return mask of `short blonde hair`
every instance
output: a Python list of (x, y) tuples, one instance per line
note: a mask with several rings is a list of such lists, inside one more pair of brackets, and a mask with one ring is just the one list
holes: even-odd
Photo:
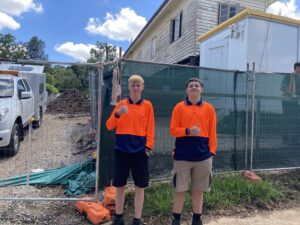
[(144, 79), (139, 75), (133, 75), (129, 77), (128, 82), (129, 83), (139, 83), (144, 84)]

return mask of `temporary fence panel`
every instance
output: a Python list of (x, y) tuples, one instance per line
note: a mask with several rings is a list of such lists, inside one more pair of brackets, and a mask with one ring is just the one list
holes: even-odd
[[(0, 200), (75, 200), (80, 196), (88, 194), (93, 198), (97, 181), (96, 172), (96, 160), (92, 157), (97, 154), (97, 131), (93, 120), (98, 117), (94, 106), (97, 99), (95, 80), (99, 76), (98, 65), (86, 64), (59, 63), (27, 61), (19, 62), (1, 62), (2, 66), (9, 64), (15, 69), (20, 70), (20, 75), (26, 68), (26, 76), (24, 80), (14, 84), (15, 92), (19, 91), (20, 87), (25, 87), (23, 91), (30, 91), (25, 81), (30, 76), (36, 76), (27, 69), (36, 64), (45, 66), (43, 73), (47, 80), (43, 87), (47, 86), (48, 96), (47, 111), (41, 110), (41, 118), (38, 124), (34, 121), (22, 129), (21, 126), (26, 124), (33, 110), (32, 108), (27, 108), (25, 113), (26, 99), (1, 96), (1, 107), (8, 108), (9, 113), (4, 120), (0, 121), (0, 130), (11, 130), (13, 125), (19, 122), (18, 116), (22, 116), (23, 121), (18, 124), (19, 137), (24, 135), (24, 140), (20, 142), (19, 152), (14, 156), (8, 156), (10, 152), (2, 147), (0, 159), (1, 166), (0, 173), (1, 186), (0, 191)], [(36, 90), (43, 91), (41, 84), (28, 82), (32, 91)], [(33, 188), (33, 186), (42, 186), (55, 187), (46, 190)], [(5, 94), (4, 85), (0, 81), (0, 94)], [(20, 106), (22, 113), (13, 115), (13, 111)], [(40, 100), (32, 95), (30, 99), (36, 104)], [(7, 75), (2, 75), (0, 80), (12, 78)], [(12, 79), (18, 79), (22, 75)]]

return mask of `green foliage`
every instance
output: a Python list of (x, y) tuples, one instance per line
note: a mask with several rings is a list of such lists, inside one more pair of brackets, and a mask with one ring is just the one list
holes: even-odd
[(204, 198), (207, 208), (214, 208), (218, 207), (227, 208), (234, 206), (237, 206), (241, 204), (250, 204), (253, 202), (260, 202), (265, 203), (271, 201), (275, 201), (281, 197), (282, 195), (280, 188), (276, 185), (266, 180), (258, 184), (248, 182), (246, 179), (240, 176), (232, 175), (226, 175), (222, 176), (218, 176), (213, 180), (212, 185), (211, 191), (206, 194)]
[[(273, 183), (266, 180), (258, 184), (250, 183), (242, 177), (237, 175), (220, 175), (214, 177), (212, 183), (211, 191), (204, 194), (204, 207), (208, 209), (227, 208), (246, 205), (246, 204), (257, 203), (267, 204), (271, 201), (275, 202), (280, 199), (283, 195), (281, 191), (281, 188)], [(144, 213), (146, 216), (169, 215), (172, 209), (173, 193), (173, 188), (170, 183), (155, 183), (145, 190)], [(192, 206), (191, 191), (186, 196), (185, 207), (184, 205), (185, 210), (191, 212)], [(134, 193), (129, 193), (126, 198), (133, 200)]]
[(89, 63), (104, 62), (110, 61), (114, 60), (117, 56), (117, 48), (114, 46), (107, 44), (109, 43), (98, 42), (97, 40), (96, 44), (96, 48), (92, 48), (90, 52), (91, 57), (88, 60)]
[(50, 69), (48, 68), (46, 75), (46, 80), (48, 84), (50, 84), (55, 87), (61, 92), (62, 92), (69, 89), (76, 89), (81, 91), (85, 91), (88, 90), (88, 71), (86, 68), (73, 66), (70, 67), (56, 66)]
[(59, 92), (59, 91), (56, 87), (51, 84), (47, 83), (46, 86), (47, 92), (51, 94), (58, 94)]
[(0, 34), (0, 58), (11, 59), (25, 59), (27, 55), (26, 48), (24, 44), (20, 42), (18, 43), (17, 43), (15, 38), (13, 35), (9, 34)]
[(40, 39), (36, 36), (33, 36), (30, 40), (30, 41), (25, 44), (27, 51), (27, 57), (28, 59), (37, 60), (42, 60), (46, 61), (48, 60), (48, 56), (45, 52), (45, 46), (46, 48), (45, 42)]

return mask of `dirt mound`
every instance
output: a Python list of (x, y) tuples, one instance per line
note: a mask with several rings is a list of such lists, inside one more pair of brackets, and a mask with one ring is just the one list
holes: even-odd
[(63, 113), (66, 114), (74, 114), (89, 113), (90, 111), (90, 102), (88, 97), (83, 93), (77, 90), (68, 90), (64, 92), (59, 96), (59, 97), (49, 103), (47, 107), (47, 112), (53, 114)]

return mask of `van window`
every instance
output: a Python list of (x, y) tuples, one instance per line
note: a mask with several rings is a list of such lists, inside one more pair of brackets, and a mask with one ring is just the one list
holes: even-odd
[(28, 83), (24, 78), (23, 81), (26, 87), (28, 93), (29, 91), (30, 93), (31, 89)]
[(0, 98), (5, 98), (12, 97), (14, 93), (14, 84), (13, 80), (7, 79), (0, 79)]
[(21, 92), (26, 92), (26, 89), (22, 80), (18, 80), (17, 85), (17, 89), (18, 93), (17, 91), (19, 99), (21, 99)]
[(44, 92), (44, 84), (42, 82), (39, 86), (39, 94), (43, 94)]
[(17, 85), (18, 92), (22, 92), (26, 91), (26, 89), (23, 82), (21, 81), (23, 80), (18, 80)]

